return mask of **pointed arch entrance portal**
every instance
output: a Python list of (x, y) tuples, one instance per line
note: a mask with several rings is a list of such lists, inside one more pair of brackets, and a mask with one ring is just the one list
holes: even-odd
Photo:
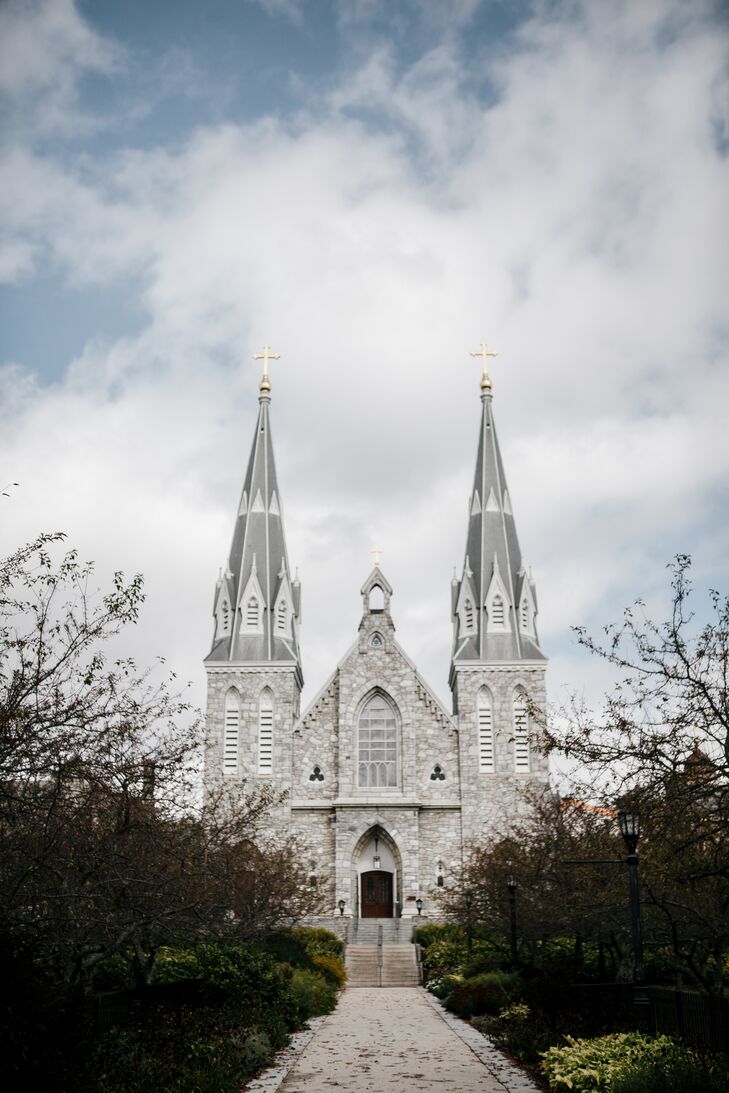
[(356, 905), (359, 916), (363, 918), (390, 918), (399, 916), (401, 903), (400, 893), (402, 872), (400, 855), (396, 844), (390, 834), (379, 825), (375, 825), (365, 832), (358, 842), (353, 857), (353, 864), (356, 876)]

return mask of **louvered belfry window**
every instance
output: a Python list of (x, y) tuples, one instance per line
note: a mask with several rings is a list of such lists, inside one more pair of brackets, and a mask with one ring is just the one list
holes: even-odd
[(258, 758), (258, 774), (271, 774), (273, 767), (273, 697), (270, 691), (266, 690), (261, 695), (259, 707)]
[(526, 631), (529, 629), (530, 620), (529, 603), (525, 597), (522, 601), (521, 610), (521, 617), (522, 629)]
[(226, 696), (225, 705), (223, 766), (225, 775), (237, 775), (239, 767), (239, 739), (240, 717), (239, 697), (237, 691), (231, 689)]
[(285, 600), (281, 600), (278, 606), (277, 613), (277, 626), (280, 631), (285, 631), (287, 623), (287, 618), (288, 608)]
[(471, 631), (473, 628), (473, 605), (471, 600), (467, 598), (464, 603), (465, 627), (467, 631)]
[(493, 773), (495, 769), (494, 752), (493, 717), (491, 697), (488, 691), (484, 689), (479, 692), (478, 701), (479, 764), (479, 772), (484, 773)]
[(259, 624), (259, 606), (257, 598), (252, 595), (247, 604), (246, 619), (246, 625), (248, 629), (257, 629)]
[(397, 759), (397, 723), (394, 709), (382, 695), (376, 694), (367, 703), (360, 714), (358, 730), (358, 784), (362, 787), (397, 787), (398, 764)]
[(514, 765), (517, 772), (528, 772), (530, 767), (529, 742), (529, 722), (526, 695), (521, 691), (517, 691), (514, 697)]
[(504, 606), (504, 602), (501, 596), (497, 594), (493, 597), (491, 611), (491, 621), (493, 626), (504, 626), (505, 621)]

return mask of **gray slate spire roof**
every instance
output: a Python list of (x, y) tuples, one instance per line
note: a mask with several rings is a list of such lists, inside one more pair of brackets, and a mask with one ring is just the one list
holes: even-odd
[(546, 659), (539, 648), (536, 626), (537, 605), (535, 585), (523, 564), (493, 416), (491, 387), (482, 385), (482, 412), (474, 484), (469, 503), (469, 518), (465, 560), (461, 579), (454, 578), (452, 584), (452, 607), (455, 634), (452, 668), (464, 663), (491, 663)]
[(298, 635), (298, 624), (300, 613), (300, 587), (298, 579), (291, 580), (284, 533), (281, 497), (276, 473), (269, 414), (270, 399), (269, 390), (262, 383), (258, 419), (238, 510), (228, 562), (216, 585), (213, 609), (215, 630), (212, 647), (205, 663), (288, 664), (294, 667), (302, 684), (302, 680)]

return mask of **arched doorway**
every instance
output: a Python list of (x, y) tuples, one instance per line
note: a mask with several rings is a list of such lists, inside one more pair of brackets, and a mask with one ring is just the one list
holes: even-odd
[(392, 837), (378, 824), (366, 831), (358, 842), (353, 857), (353, 865), (356, 878), (356, 906), (358, 915), (363, 918), (390, 918), (399, 916), (401, 903), (401, 880), (402, 874), (400, 854)]

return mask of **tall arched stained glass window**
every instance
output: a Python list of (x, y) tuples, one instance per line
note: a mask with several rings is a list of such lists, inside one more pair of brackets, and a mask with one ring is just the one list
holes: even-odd
[(381, 694), (375, 694), (365, 705), (360, 715), (358, 729), (358, 784), (362, 787), (396, 787), (398, 772), (397, 753), (398, 749), (396, 716), (394, 708)]

